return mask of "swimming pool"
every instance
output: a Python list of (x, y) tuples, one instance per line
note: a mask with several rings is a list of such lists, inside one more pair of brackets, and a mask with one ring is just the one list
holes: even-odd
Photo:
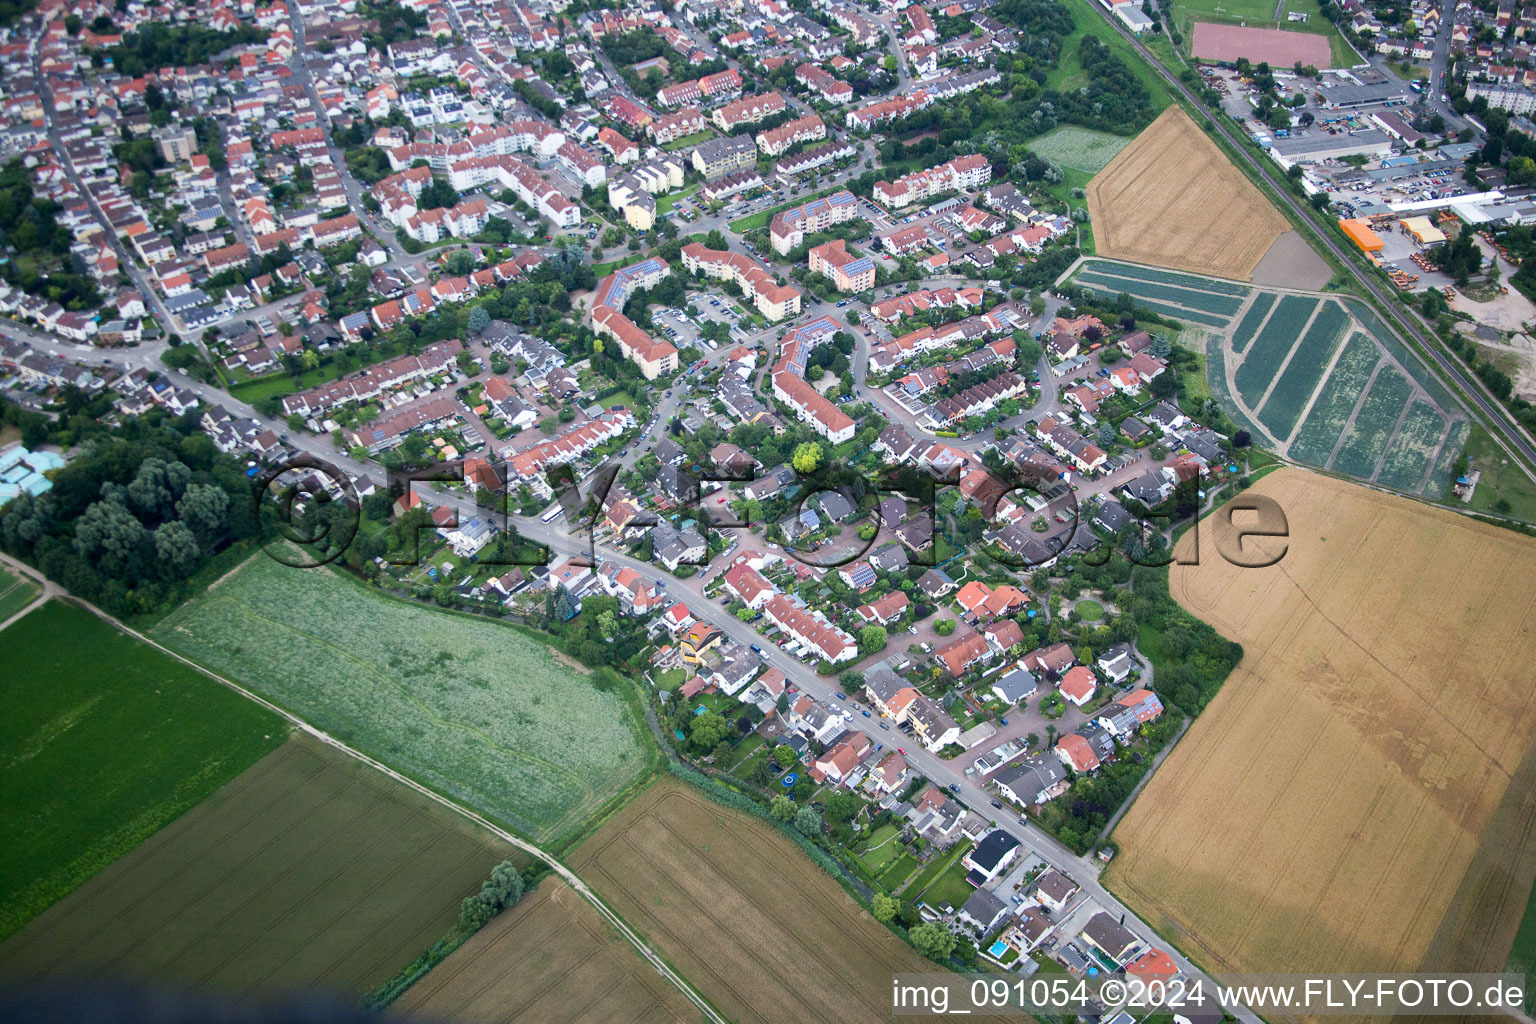
[(1010, 948), (1009, 944), (999, 939), (992, 944), (989, 948), (988, 953), (995, 958), (999, 958), (1005, 954)]

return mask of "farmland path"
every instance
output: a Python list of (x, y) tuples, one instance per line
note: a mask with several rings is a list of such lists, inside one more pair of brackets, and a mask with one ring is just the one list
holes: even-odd
[(4, 629), (38, 608), (52, 598), (58, 596), (65, 596), (65, 591), (57, 584), (43, 576), (26, 564), (5, 557), (5, 562), (28, 579), (40, 584), (42, 589), (38, 597), (21, 609), (0, 623), (0, 630)]
[(675, 987), (713, 1024), (727, 1024), (725, 1018), (651, 947), (572, 870), (536, 845), (503, 829), (481, 815), (430, 789), (306, 722), (294, 714), (235, 682), (217, 674), (148, 637), (88, 602), (68, 593), (64, 588), (38, 575), (31, 567), (4, 553), (0, 553), (0, 562), (44, 583), (45, 591), (40, 601), (58, 597), (71, 601), (126, 634), (205, 675), (276, 714), (309, 735), (478, 825), (505, 842), (542, 860), (619, 932), (660, 975)]

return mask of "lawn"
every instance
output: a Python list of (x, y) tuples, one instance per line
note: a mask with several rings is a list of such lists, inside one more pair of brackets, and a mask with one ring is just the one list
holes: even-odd
[(1536, 486), (1497, 444), (1481, 425), (1472, 428), (1465, 450), (1471, 467), (1481, 473), (1480, 479), (1470, 504), (1475, 509), (1493, 511), (1498, 501), (1508, 502), (1510, 513), (1536, 522)]
[(397, 601), (330, 569), (295, 571), (259, 554), (154, 627), (156, 638), (186, 655), (251, 687), (321, 728), (425, 783), (536, 839), (553, 843), (575, 831), (649, 768), (654, 752), (637, 709), (627, 699), (630, 685), (609, 672), (589, 673), (523, 632), (503, 624)]
[(708, 129), (686, 136), (665, 144), (661, 147), (664, 151), (673, 152), (694, 147), (714, 137), (715, 133)]
[(29, 614), (5, 631), (8, 709), (0, 725), (0, 789), (9, 794), (3, 806), (5, 843), (0, 844), (0, 938), (13, 932), (282, 743), (289, 729), (281, 719), (188, 667), (120, 632), (79, 607), (54, 601)]
[(323, 990), (360, 996), (390, 979), (454, 926), (460, 899), (476, 888), (500, 859), (526, 859), (491, 835), (405, 786), (306, 734), (299, 734), (144, 842), (0, 946), (0, 980), (20, 983), (109, 974), (122, 980), (218, 994), (236, 1000)]
[(918, 897), (926, 905), (935, 907), (947, 903), (958, 910), (976, 890), (966, 879), (969, 870), (961, 860), (955, 859)]
[(283, 370), (231, 384), (228, 389), (231, 395), (249, 404), (266, 398), (286, 396), (336, 379), (343, 375), (343, 368), (336, 362), (309, 370), (296, 377)]
[(890, 862), (878, 878), (882, 885), (893, 892), (900, 888), (904, 882), (918, 870), (918, 861), (910, 853), (903, 853)]
[(683, 684), (686, 680), (686, 672), (680, 668), (674, 668), (663, 671), (655, 676), (655, 681), (658, 688), (670, 691)]
[(22, 610), (35, 600), (41, 589), (30, 579), (0, 567), (0, 623), (5, 621)]
[(1092, 174), (1102, 169), (1130, 142), (1129, 138), (1071, 125), (1063, 125), (1028, 143), (1028, 148), (1044, 159), (1065, 168), (1070, 168)]
[(792, 201), (739, 218), (730, 222), (728, 226), (729, 231), (738, 235), (762, 228), (767, 227), (773, 216), (782, 211), (793, 208), (813, 199), (843, 190), (844, 186), (834, 186), (809, 195), (799, 197)]
[(762, 748), (764, 740), (760, 734), (754, 732), (749, 734), (734, 747), (728, 764), (723, 766), (728, 770), (740, 764), (756, 751)]
[(858, 854), (858, 858), (872, 874), (877, 874), (886, 866), (897, 859), (898, 855), (904, 852), (897, 839), (899, 831), (895, 825), (888, 824), (882, 826), (874, 831)]
[(915, 897), (925, 891), (951, 864), (956, 863), (968, 852), (972, 845), (968, 840), (959, 844), (948, 852), (935, 857), (925, 866), (920, 874), (909, 887), (909, 891)]
[(1083, 600), (1076, 603), (1074, 610), (1082, 620), (1097, 621), (1104, 617), (1104, 608), (1099, 602), (1092, 600)]
[(627, 391), (620, 391), (606, 398), (599, 400), (598, 404), (605, 409), (610, 409), (616, 406), (622, 406), (628, 408), (634, 407), (634, 398)]

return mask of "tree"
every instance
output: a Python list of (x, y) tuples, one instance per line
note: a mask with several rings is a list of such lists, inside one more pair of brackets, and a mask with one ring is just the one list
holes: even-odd
[(913, 948), (926, 957), (940, 963), (945, 962), (953, 952), (957, 941), (956, 936), (942, 922), (923, 922), (909, 930), (908, 937)]
[(859, 633), (859, 644), (861, 652), (865, 654), (877, 652), (883, 649), (887, 643), (887, 631), (883, 626), (872, 624), (862, 628)]
[(193, 483), (188, 486), (185, 493), (176, 505), (179, 520), (189, 528), (201, 544), (209, 545), (226, 530), (229, 501), (228, 493), (221, 488), (210, 484)]
[(717, 712), (707, 710), (704, 714), (694, 717), (690, 724), (690, 739), (695, 749), (701, 751), (710, 750), (725, 739), (730, 731), (729, 722)]
[(876, 893), (872, 901), (872, 912), (877, 921), (887, 923), (894, 919), (900, 908), (900, 901), (895, 897), (882, 893)]
[(801, 807), (794, 816), (794, 825), (796, 830), (807, 836), (817, 836), (821, 834), (823, 829), (823, 822), (821, 816), (813, 809), (809, 807)]
[(467, 330), (478, 335), (491, 325), (492, 319), (488, 311), (482, 306), (477, 306), (470, 312), (467, 322)]
[(857, 691), (865, 685), (865, 678), (863, 674), (854, 670), (846, 670), (840, 674), (839, 681), (847, 692), (851, 693)]
[(936, 634), (942, 636), (948, 636), (954, 633), (956, 626), (955, 620), (951, 619), (940, 619), (935, 622), (934, 627)]
[(754, 765), (750, 775), (750, 781), (759, 786), (767, 786), (773, 777), (773, 769), (769, 760), (760, 760)]
[(773, 755), (774, 761), (782, 768), (786, 769), (798, 762), (798, 757), (793, 749), (785, 745), (780, 745), (775, 748)]
[(816, 442), (805, 442), (796, 446), (792, 456), (791, 463), (794, 469), (802, 475), (809, 475), (815, 472), (821, 465), (823, 456), (822, 446)]
[(188, 527), (179, 521), (172, 520), (163, 524), (156, 530), (154, 535), (156, 556), (163, 568), (169, 570), (168, 575), (178, 578), (186, 576), (196, 564), (201, 554), (200, 547), (196, 538)]
[(774, 797), (770, 804), (770, 814), (776, 821), (787, 822), (795, 818), (798, 809), (795, 801), (785, 794), (779, 794)]
[(450, 253), (444, 258), (443, 267), (448, 273), (457, 276), (464, 276), (474, 271), (477, 262), (473, 253), (465, 249), (458, 249)]

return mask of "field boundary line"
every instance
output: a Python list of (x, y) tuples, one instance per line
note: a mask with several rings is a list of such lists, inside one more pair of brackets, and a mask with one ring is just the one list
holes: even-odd
[[(713, 1024), (729, 1024), (689, 982), (673, 969), (611, 908), (570, 868), (538, 846), (498, 826), (480, 814), (406, 776), (312, 725), (298, 716), (235, 682), (217, 674), (150, 638), (51, 581), (45, 581), (45, 588), (54, 587), (53, 594), (78, 605), (117, 629), (197, 671), (274, 713), (302, 731), (480, 826), (509, 844), (544, 861), (626, 939), (663, 977), (677, 988)], [(0, 561), (35, 575), (30, 567), (9, 555), (0, 552)]]

